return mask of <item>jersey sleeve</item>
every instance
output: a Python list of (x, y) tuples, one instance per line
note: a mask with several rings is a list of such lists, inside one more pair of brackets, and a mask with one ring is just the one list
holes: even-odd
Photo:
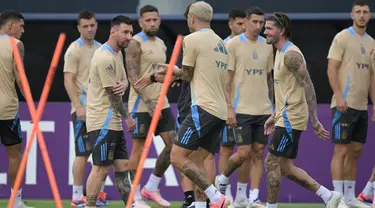
[(70, 72), (76, 74), (78, 70), (78, 59), (79, 55), (78, 54), (79, 50), (74, 44), (70, 45), (66, 52), (64, 56), (64, 72)]
[(183, 41), (183, 58), (182, 65), (188, 66), (191, 67), (195, 67), (195, 64), (198, 53), (198, 48), (196, 43), (197, 42), (193, 40), (192, 36), (186, 36)]
[(226, 46), (228, 49), (229, 56), (228, 65), (228, 70), (233, 71), (235, 71), (236, 67), (236, 63), (235, 48), (235, 41), (236, 40), (232, 39), (226, 42)]
[(375, 69), (375, 48), (373, 48), (370, 52), (370, 71), (371, 75), (374, 75)]
[(332, 42), (331, 46), (329, 50), (328, 57), (328, 59), (334, 59), (332, 60), (342, 61), (345, 50), (345, 40), (344, 33), (340, 33), (338, 34), (337, 34)]
[(270, 51), (267, 64), (267, 71), (268, 73), (272, 72), (272, 71), (274, 68), (274, 56), (273, 49), (271, 46)]
[(102, 85), (103, 88), (112, 87), (116, 84), (116, 66), (115, 62), (112, 58), (108, 57), (105, 57), (98, 61), (97, 65), (98, 69), (99, 75)]

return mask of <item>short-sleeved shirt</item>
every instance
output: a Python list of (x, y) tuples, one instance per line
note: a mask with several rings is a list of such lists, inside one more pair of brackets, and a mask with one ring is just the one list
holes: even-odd
[[(299, 48), (292, 43), (288, 41), (283, 47), (281, 51), (277, 51), (275, 59), (274, 78), (274, 85), (276, 105), (275, 112), (276, 126), (283, 127), (287, 130), (288, 133), (292, 134), (292, 130), (297, 130), (302, 131), (306, 130), (308, 121), (308, 108), (306, 100), (304, 87), (300, 85), (292, 71), (287, 68), (284, 63), (284, 55), (289, 51), (295, 51), (303, 55)], [(305, 64), (307, 63), (303, 57)]]
[[(19, 105), (18, 96), (16, 90), (15, 84), (16, 78), (14, 69), (15, 65), (12, 46), (11, 41), (9, 36), (4, 34), (5, 35), (0, 35), (0, 94), (0, 120), (10, 120), (15, 118), (17, 114)], [(17, 45), (21, 41), (15, 39)]]
[[(373, 38), (366, 33), (364, 36), (358, 35), (352, 27), (345, 29), (336, 35), (329, 50), (328, 59), (336, 60), (341, 62), (338, 73), (338, 77), (341, 91), (348, 107), (358, 110), (367, 110), (370, 81), (370, 73), (372, 69), (370, 53), (375, 44)], [(331, 103), (331, 108), (336, 107), (336, 99), (334, 94)]]
[[(141, 47), (140, 66), (140, 70), (139, 77), (141, 77), (148, 73), (155, 72), (157, 64), (166, 62), (166, 47), (164, 43), (160, 38), (156, 37), (152, 41), (145, 33), (141, 32), (133, 36), (133, 39), (139, 42)], [(133, 87), (131, 86), (129, 94), (129, 98), (128, 102), (129, 106), (129, 110), (133, 113), (140, 112), (148, 112), (148, 108), (139, 95), (135, 91)], [(153, 83), (153, 84), (143, 89), (144, 94), (147, 98), (152, 100), (152, 102), (157, 103), (159, 98), (160, 93), (162, 88), (162, 83)], [(165, 98), (163, 109), (170, 107), (167, 98)]]
[(228, 37), (224, 39), (224, 43), (226, 43), (232, 39), (229, 35)]
[(100, 48), (95, 51), (91, 63), (89, 74), (89, 78), (87, 100), (87, 107), (86, 124), (88, 132), (101, 129), (106, 129), (116, 131), (123, 131), (120, 112), (115, 112), (108, 98), (108, 94), (105, 88), (116, 86), (116, 82), (120, 82), (126, 78), (125, 69), (123, 63), (123, 57), (121, 51), (117, 52), (112, 49), (109, 45), (103, 44)]
[[(80, 104), (86, 106), (86, 95), (89, 72), (90, 65), (92, 57), (94, 53), (101, 45), (98, 41), (94, 41), (92, 45), (85, 44), (85, 42), (80, 38), (75, 41), (71, 43), (66, 52), (64, 56), (64, 72), (69, 72), (75, 74), (75, 78), (74, 82), (77, 96), (78, 96), (80, 100)], [(72, 102), (71, 107), (71, 113), (75, 113), (75, 108)]]
[(269, 90), (267, 82), (267, 75), (273, 71), (273, 50), (272, 45), (267, 44), (265, 39), (259, 35), (256, 41), (249, 40), (243, 32), (242, 34), (235, 37), (226, 43), (229, 51), (229, 59), (228, 70), (234, 71), (231, 94), (233, 107), (236, 113), (250, 115), (269, 115), (272, 111), (272, 104), (269, 98)]
[(183, 66), (194, 67), (194, 74), (190, 83), (191, 91), (192, 106), (198, 106), (212, 115), (220, 119), (225, 120), (227, 119), (227, 109), (224, 92), (227, 69), (228, 61), (229, 58), (227, 49), (222, 39), (211, 29), (204, 29), (190, 34), (183, 39)]

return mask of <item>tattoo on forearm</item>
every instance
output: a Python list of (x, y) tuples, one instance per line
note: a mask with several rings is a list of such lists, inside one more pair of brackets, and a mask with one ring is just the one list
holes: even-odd
[(274, 81), (272, 76), (272, 72), (271, 72), (267, 74), (267, 83), (269, 91), (269, 98), (272, 104), (276, 103), (275, 102), (274, 97)]
[(315, 91), (314, 86), (311, 79), (304, 60), (302, 56), (299, 52), (293, 51), (289, 51), (285, 54), (284, 59), (284, 63), (287, 68), (293, 73), (297, 80), (300, 85), (304, 88), (306, 100), (307, 102), (311, 120), (314, 125), (317, 120), (318, 115), (317, 110), (317, 103)]
[(197, 166), (197, 165), (192, 162), (192, 161), (188, 159), (184, 163), (182, 170), (187, 177), (200, 188), (204, 190), (206, 190), (211, 183), (210, 182), (207, 176), (207, 174), (205, 174), (204, 170), (200, 171)]
[(128, 171), (123, 171), (125, 172), (115, 172), (115, 183), (116, 187), (118, 190), (125, 205), (126, 205), (131, 189), (131, 187), (130, 182), (128, 178)]
[(182, 68), (174, 71), (174, 75), (178, 77), (182, 80), (189, 81), (191, 81), (192, 78), (194, 73), (194, 67), (190, 67), (190, 66), (183, 65)]
[(133, 181), (136, 173), (136, 170), (129, 170), (130, 174), (131, 183)]
[(171, 148), (165, 147), (159, 156), (156, 162), (155, 168), (154, 169), (153, 174), (158, 177), (162, 177), (165, 172), (169, 166), (170, 164), (170, 158)]
[(127, 118), (128, 118), (129, 114), (129, 113), (128, 109), (124, 106), (123, 101), (121, 96), (114, 94), (115, 93), (111, 90), (113, 89), (106, 89), (108, 96), (108, 98), (115, 111), (116, 112), (120, 113), (122, 117)]
[(186, 176), (185, 175), (183, 172), (179, 171), (178, 171), (180, 179), (180, 181), (184, 181)]
[(89, 195), (88, 194), (87, 199), (86, 205), (90, 207), (96, 207), (96, 203), (97, 201), (98, 195)]
[(156, 106), (156, 102), (155, 104), (152, 100), (143, 100), (144, 102), (147, 106), (150, 113), (153, 114), (155, 110)]
[(238, 168), (242, 165), (243, 161), (241, 161), (238, 163), (234, 162), (232, 158), (229, 158), (227, 167), (225, 169), (223, 173), (224, 175), (228, 177)]
[(227, 75), (225, 86), (225, 97), (227, 105), (231, 105), (232, 103), (231, 93), (232, 87), (232, 83), (233, 79), (234, 71), (232, 71), (228, 70)]
[(18, 42), (17, 45), (19, 51), (22, 61), (24, 60), (24, 56), (25, 52), (23, 43), (22, 42)]
[(280, 189), (281, 179), (280, 160), (280, 158), (271, 154), (268, 154), (265, 164), (267, 176), (267, 202), (273, 204), (277, 203), (278, 194)]

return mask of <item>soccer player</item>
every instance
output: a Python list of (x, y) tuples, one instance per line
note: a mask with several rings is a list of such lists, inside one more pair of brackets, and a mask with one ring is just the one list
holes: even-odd
[(318, 183), (303, 170), (294, 165), (294, 160), (297, 156), (300, 136), (302, 132), (306, 130), (309, 116), (315, 132), (320, 139), (329, 139), (329, 133), (324, 128), (318, 119), (317, 104), (314, 87), (306, 67), (306, 62), (302, 53), (298, 47), (289, 41), (291, 37), (290, 29), (291, 25), (291, 21), (287, 15), (283, 13), (273, 13), (267, 20), (265, 26), (265, 32), (267, 43), (273, 45), (277, 50), (274, 65), (274, 78), (275, 102), (276, 106), (275, 110), (269, 119), (265, 122), (265, 133), (269, 134), (273, 131), (273, 136), (269, 146), (269, 152), (266, 159), (265, 164), (267, 175), (267, 208), (276, 208), (278, 194), (281, 182), (281, 176), (285, 177), (320, 196), (328, 208), (337, 208), (341, 198), (340, 194), (329, 190)]
[[(97, 24), (95, 14), (89, 11), (83, 11), (79, 14), (77, 27), (81, 37), (71, 43), (66, 52), (64, 58), (65, 62), (64, 67), (64, 85), (72, 104), (71, 114), (75, 133), (75, 149), (76, 157), (73, 166), (73, 192), (71, 206), (76, 207), (82, 207), (85, 203), (85, 198), (83, 194), (83, 186), (87, 161), (92, 149), (92, 144), (88, 137), (85, 123), (86, 111), (86, 93), (91, 59), (96, 49), (98, 49), (101, 45), (100, 43), (94, 40), (97, 29)], [(97, 206), (102, 206), (107, 205), (106, 196), (104, 189), (104, 179), (98, 199)]]
[[(345, 207), (368, 207), (356, 199), (355, 194), (355, 185), (357, 166), (357, 162), (361, 154), (363, 145), (366, 141), (368, 124), (368, 98), (372, 73), (372, 69), (370, 61), (370, 52), (374, 46), (374, 40), (365, 32), (371, 15), (369, 7), (364, 1), (358, 0), (353, 3), (351, 15), (353, 22), (352, 26), (339, 32), (335, 37), (330, 48), (328, 56), (328, 76), (331, 87), (334, 93), (332, 99), (331, 106), (333, 118), (332, 125), (332, 141), (335, 145), (334, 152), (331, 163), (331, 170), (334, 190), (344, 195), (344, 200), (339, 204)], [(372, 98), (374, 102), (375, 97)]]
[[(22, 59), (24, 58), (24, 44), (19, 40), (24, 32), (24, 17), (19, 12), (8, 10), (2, 12), (0, 16), (0, 75), (3, 79), (0, 83), (0, 131), (1, 143), (5, 145), (9, 163), (8, 174), (10, 182), (13, 187), (22, 157), (22, 137), (21, 126), (18, 112), (19, 106), (18, 96), (16, 91), (15, 82), (19, 87), (22, 95), (24, 95), (18, 70), (15, 66), (15, 63), (12, 46), (10, 40), (11, 35), (16, 39), (16, 43)], [(22, 187), (18, 190), (11, 189), (11, 192), (17, 191), (17, 194), (13, 208), (28, 208), (22, 201)]]
[[(231, 130), (228, 131), (228, 127), (225, 125), (221, 140), (221, 145), (219, 157), (219, 162), (218, 164), (219, 168), (219, 172), (222, 173), (227, 166), (229, 158), (233, 153), (234, 148), (235, 144), (234, 137)], [(231, 35), (224, 39), (225, 44), (226, 43), (233, 38), (238, 35), (242, 34), (245, 30), (245, 24), (246, 12), (242, 9), (237, 9), (235, 8), (230, 11), (229, 16), (229, 20), (228, 25), (231, 31)], [(248, 169), (249, 167), (247, 163), (239, 168), (237, 173), (238, 175), (238, 180), (241, 181), (247, 180), (249, 171)], [(231, 191), (231, 186), (229, 182), (226, 189), (225, 194), (232, 203), (233, 197)], [(244, 183), (239, 183), (237, 187), (237, 192), (243, 192), (242, 190), (246, 190), (247, 186), (247, 182), (244, 186)], [(246, 191), (245, 193), (246, 196)]]
[(90, 65), (87, 98), (87, 115), (86, 124), (89, 138), (93, 145), (92, 150), (93, 166), (87, 181), (87, 203), (86, 207), (96, 207), (97, 198), (103, 181), (107, 176), (112, 165), (114, 166), (115, 184), (125, 204), (126, 204), (131, 187), (128, 179), (130, 174), (128, 170), (128, 156), (121, 119), (124, 119), (129, 131), (135, 130), (135, 121), (129, 114), (122, 101), (122, 96), (128, 85), (126, 74), (124, 69), (122, 52), (120, 50), (127, 47), (132, 37), (133, 30), (132, 26), (132, 22), (128, 17), (120, 15), (112, 19), (110, 34), (108, 41), (95, 51)]
[[(195, 192), (195, 208), (206, 208), (206, 199), (209, 198), (211, 208), (216, 208), (227, 207), (230, 203), (228, 199), (217, 190), (210, 180), (204, 166), (204, 162), (211, 152), (213, 155), (219, 148), (219, 136), (225, 124), (227, 113), (225, 101), (224, 89), (226, 72), (228, 61), (228, 52), (222, 39), (210, 28), (213, 12), (212, 6), (203, 1), (199, 1), (190, 5), (188, 10), (187, 23), (191, 34), (185, 37), (183, 41), (183, 59), (182, 68), (174, 67), (173, 75), (185, 81), (190, 81), (192, 106), (191, 110), (181, 125), (178, 132), (178, 136), (172, 148), (171, 159), (172, 164), (182, 172), (197, 186)], [(160, 64), (162, 69), (157, 73), (165, 73), (168, 65), (166, 64)]]
[(229, 51), (229, 60), (226, 84), (226, 96), (228, 112), (228, 118), (227, 122), (230, 127), (227, 131), (231, 131), (238, 146), (237, 152), (230, 156), (228, 164), (224, 169), (217, 181), (217, 186), (223, 194), (226, 192), (229, 176), (238, 168), (244, 164), (249, 164), (250, 154), (252, 159), (251, 168), (251, 187), (249, 200), (247, 200), (246, 192), (249, 169), (246, 169), (245, 177), (242, 182), (239, 177), (236, 198), (233, 205), (235, 207), (254, 207), (261, 204), (259, 198), (259, 191), (263, 170), (263, 158), (265, 146), (268, 144), (268, 136), (264, 134), (264, 123), (270, 116), (273, 109), (271, 100), (273, 100), (273, 81), (272, 77), (273, 61), (273, 49), (272, 45), (267, 44), (265, 39), (259, 35), (264, 25), (264, 13), (259, 7), (253, 7), (247, 10), (246, 32), (233, 38), (226, 43)]
[[(374, 202), (374, 193), (375, 181), (374, 183), (375, 177), (375, 166), (372, 171), (372, 172), (371, 176), (364, 189), (357, 198), (360, 201), (367, 204), (373, 204)], [(375, 114), (372, 119), (374, 122), (375, 120)], [(373, 92), (372, 90), (371, 93)]]
[[(134, 85), (141, 77), (154, 71), (158, 63), (166, 63), (166, 47), (163, 41), (156, 36), (160, 25), (160, 18), (157, 7), (146, 5), (140, 9), (140, 17), (139, 21), (142, 31), (133, 37), (128, 47), (126, 55), (127, 71), (131, 85), (128, 103), (132, 113), (133, 118), (137, 121), (137, 128), (132, 132), (133, 144), (129, 167), (135, 173), (144, 147), (144, 144), (155, 108), (162, 88), (162, 84), (156, 83), (141, 90), (134, 89)], [(170, 154), (175, 134), (174, 130), (175, 126), (175, 120), (167, 99), (165, 100), (159, 123), (156, 130), (155, 135), (160, 135), (163, 139), (166, 145), (164, 149), (157, 159), (155, 168), (146, 185), (141, 190), (139, 185), (134, 200), (137, 207), (149, 207), (142, 199), (142, 197), (152, 200), (162, 207), (169, 207), (170, 203), (161, 197), (158, 187), (164, 173), (170, 165)]]

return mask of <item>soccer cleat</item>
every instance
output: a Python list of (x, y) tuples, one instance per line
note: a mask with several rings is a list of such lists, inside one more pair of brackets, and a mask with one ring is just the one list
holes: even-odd
[(72, 200), (71, 202), (71, 206), (74, 207), (85, 207), (86, 201), (86, 197), (84, 197), (80, 200)]
[(349, 208), (349, 207), (345, 202), (343, 197), (342, 197), (337, 208)]
[(186, 207), (189, 208), (195, 208), (195, 202), (193, 202), (190, 206)]
[(233, 203), (231, 203), (231, 208), (246, 208), (248, 204), (248, 200), (247, 199), (239, 200), (235, 199)]
[(98, 197), (96, 205), (97, 207), (108, 206), (107, 195), (105, 192), (100, 192)]
[(219, 190), (221, 194), (225, 195), (226, 187), (227, 189), (227, 184), (221, 183), (220, 183), (218, 179), (219, 179), (219, 176), (216, 176), (215, 179), (215, 185), (216, 189), (217, 189)]
[(28, 206), (23, 202), (22, 202), (20, 208), (35, 208), (33, 207)]
[(210, 204), (210, 208), (228, 208), (230, 204), (230, 202), (225, 195), (222, 194), (221, 196), (221, 200), (219, 202), (215, 203), (211, 202)]
[(266, 206), (258, 199), (256, 199), (256, 200), (248, 205), (247, 208), (263, 208)]
[(151, 208), (151, 207), (147, 205), (145, 201), (141, 200), (136, 200), (133, 204), (132, 206), (135, 208)]
[(141, 195), (145, 198), (153, 201), (159, 206), (166, 208), (168, 208), (172, 205), (170, 203), (163, 198), (162, 197), (160, 194), (159, 190), (153, 192), (149, 191), (144, 187), (141, 191)]
[(370, 206), (362, 202), (355, 198), (356, 199), (354, 199), (351, 201), (346, 203), (348, 207), (353, 208), (371, 208)]
[(373, 194), (371, 197), (366, 197), (362, 192), (357, 198), (358, 200), (365, 203), (372, 204), (374, 199), (374, 198)]
[(331, 197), (326, 204), (326, 208), (338, 208), (340, 205), (342, 201), (345, 204), (344, 200), (341, 199), (343, 198), (342, 195), (340, 193), (332, 191), (332, 195)]
[(189, 203), (185, 201), (184, 201), (182, 205), (181, 204), (180, 208), (187, 208), (191, 206), (193, 203), (194, 205), (194, 202), (190, 203)]

